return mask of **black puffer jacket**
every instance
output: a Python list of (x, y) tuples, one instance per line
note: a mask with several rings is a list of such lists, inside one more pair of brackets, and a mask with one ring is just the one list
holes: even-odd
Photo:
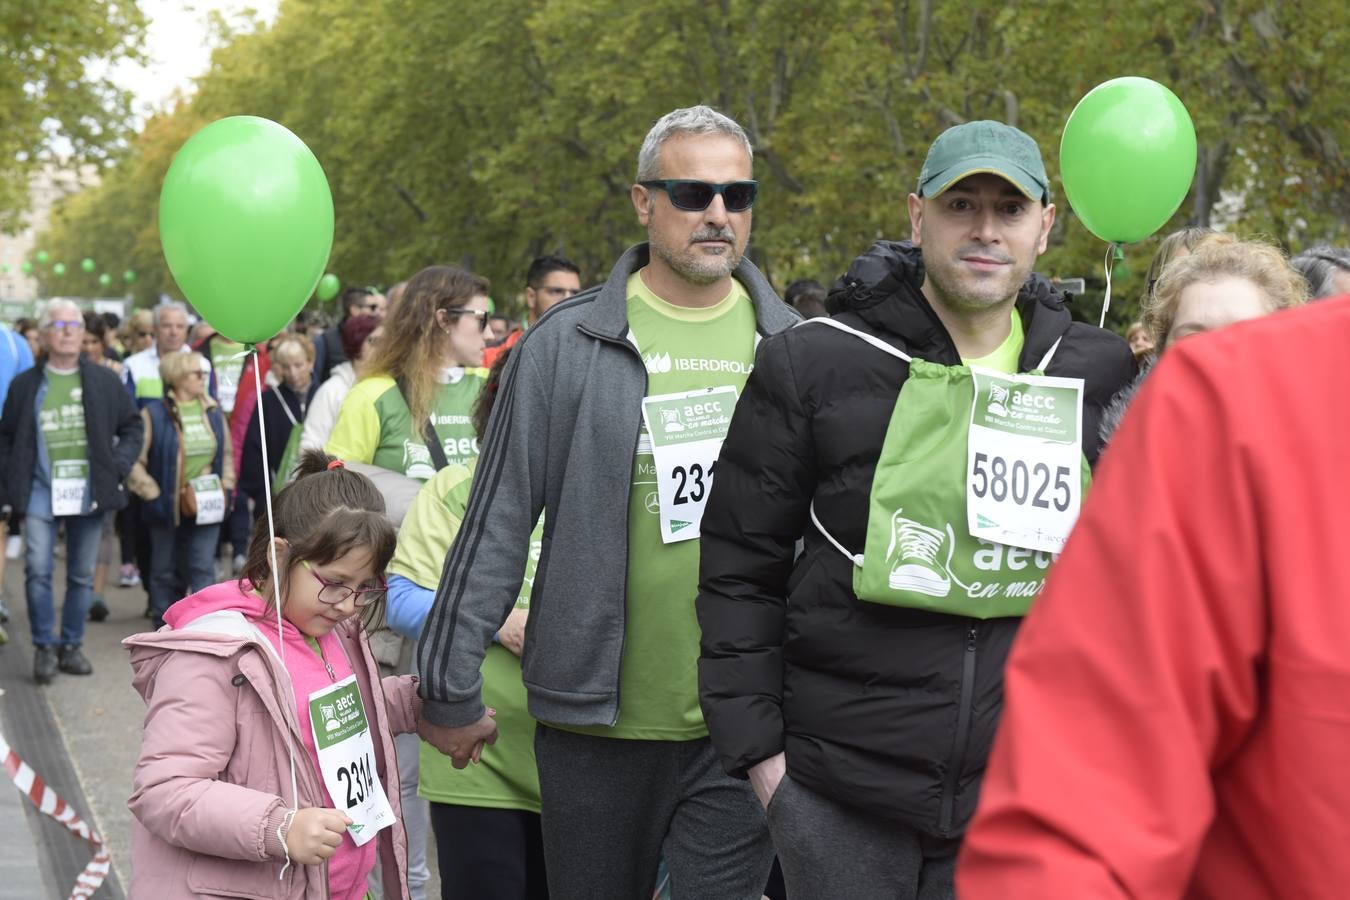
[[(764, 341), (718, 462), (716, 480), (702, 524), (701, 581), (697, 609), (703, 635), (698, 677), (703, 711), (726, 770), (736, 775), (783, 749), (794, 780), (847, 804), (939, 837), (960, 834), (975, 808), (978, 790), (1002, 704), (1002, 668), (1021, 619), (977, 620), (858, 601), (851, 588), (851, 563), (809, 524), (808, 507), (814, 497), (817, 514), (844, 546), (859, 551), (864, 547), (870, 482), (908, 364), (833, 328), (806, 324)], [(830, 298), (840, 321), (932, 362), (957, 365), (959, 353), (919, 289), (923, 279), (919, 251), (909, 245), (884, 242), (856, 261)], [(1084, 453), (1094, 462), (1101, 411), (1135, 373), (1130, 350), (1119, 336), (1071, 320), (1061, 297), (1040, 276), (1032, 276), (1016, 301), (1026, 337), (1020, 367), (1028, 371), (1063, 337), (1046, 374), (1085, 378)], [(794, 544), (804, 535), (804, 551), (794, 560)]]

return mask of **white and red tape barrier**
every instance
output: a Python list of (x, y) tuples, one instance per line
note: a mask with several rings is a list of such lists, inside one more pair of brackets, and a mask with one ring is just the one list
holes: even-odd
[(0, 758), (3, 758), (4, 769), (19, 791), (44, 814), (54, 819), (75, 835), (90, 844), (93, 849), (93, 857), (78, 878), (69, 895), (70, 900), (77, 898), (90, 898), (103, 884), (110, 870), (110, 857), (104, 842), (97, 832), (92, 828), (13, 751), (4, 736), (0, 733)]

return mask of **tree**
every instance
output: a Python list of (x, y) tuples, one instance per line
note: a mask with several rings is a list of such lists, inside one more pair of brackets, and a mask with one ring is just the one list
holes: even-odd
[(145, 21), (133, 0), (0, 0), (0, 229), (15, 229), (27, 204), (29, 175), (62, 143), (69, 146), (72, 164), (93, 163), (103, 165), (115, 159), (131, 129), (130, 97), (106, 76), (91, 76), (92, 71), (120, 58), (138, 59)]

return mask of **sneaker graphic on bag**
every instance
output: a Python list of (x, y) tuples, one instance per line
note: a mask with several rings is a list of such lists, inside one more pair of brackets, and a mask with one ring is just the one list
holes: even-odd
[(909, 591), (935, 597), (945, 597), (950, 593), (951, 579), (947, 569), (937, 560), (947, 534), (941, 530), (924, 525), (903, 516), (901, 510), (897, 510), (892, 517), (892, 539), (886, 555), (887, 564), (891, 566), (888, 583), (892, 589)]

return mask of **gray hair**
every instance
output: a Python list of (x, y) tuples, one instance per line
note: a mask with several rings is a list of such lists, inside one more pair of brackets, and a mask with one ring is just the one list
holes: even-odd
[(753, 149), (745, 132), (738, 123), (709, 106), (699, 105), (692, 107), (677, 109), (661, 117), (653, 126), (644, 139), (638, 155), (637, 182), (661, 179), (659, 154), (664, 143), (674, 137), (689, 134), (723, 134), (739, 140), (753, 161)]
[(39, 321), (39, 327), (44, 330), (49, 327), (57, 313), (61, 311), (74, 311), (80, 318), (81, 323), (83, 323), (83, 312), (77, 303), (68, 299), (55, 298), (50, 300), (44, 305)]
[(1291, 259), (1290, 264), (1308, 281), (1314, 299), (1321, 299), (1338, 293), (1333, 280), (1338, 273), (1350, 273), (1350, 250), (1325, 246), (1319, 246), (1304, 251)]
[(183, 313), (186, 320), (188, 317), (188, 310), (184, 303), (176, 301), (168, 301), (155, 306), (152, 312), (152, 324), (156, 328), (160, 323), (163, 312), (169, 310), (177, 310)]

